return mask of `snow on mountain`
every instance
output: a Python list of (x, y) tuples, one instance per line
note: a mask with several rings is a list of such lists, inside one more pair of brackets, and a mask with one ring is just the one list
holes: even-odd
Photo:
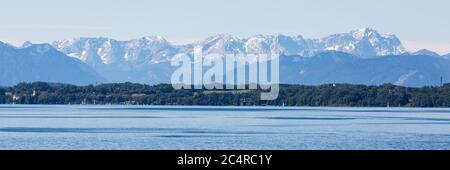
[(120, 41), (108, 38), (80, 38), (53, 42), (53, 46), (68, 55), (79, 59), (93, 66), (100, 64), (116, 64), (129, 63), (136, 64), (169, 61), (169, 58), (177, 53), (177, 49), (165, 39), (159, 36), (150, 36), (127, 41)]
[(18, 48), (26, 48), (31, 46), (32, 45), (33, 45), (30, 41), (26, 41)]
[(80, 38), (69, 40), (57, 41), (53, 43), (53, 46), (68, 55), (79, 59), (91, 65), (106, 64), (129, 63), (157, 63), (167, 61), (174, 55), (179, 52), (185, 52), (192, 53), (194, 46), (202, 46), (204, 54), (216, 53), (223, 54), (246, 54), (251, 53), (256, 54), (267, 53), (291, 55), (298, 55), (306, 57), (310, 57), (318, 53), (325, 51), (339, 51), (353, 54), (362, 58), (369, 58), (375, 56), (396, 55), (401, 54), (406, 52), (400, 41), (395, 35), (381, 34), (374, 30), (369, 28), (364, 28), (347, 33), (337, 34), (319, 39), (305, 39), (301, 36), (290, 36), (280, 35), (276, 36), (266, 35), (258, 35), (247, 38), (239, 38), (231, 35), (221, 34), (209, 37), (201, 41), (189, 44), (176, 46), (159, 36), (152, 36), (126, 41), (120, 41), (107, 38)]
[(209, 37), (202, 41), (197, 42), (194, 46), (202, 46), (203, 48), (203, 53), (208, 54), (214, 53), (219, 54), (225, 54), (230, 53), (234, 54), (245, 53), (246, 51), (245, 52), (244, 42), (240, 39), (236, 37), (229, 35), (220, 34), (213, 36)]
[(345, 33), (332, 35), (321, 39), (315, 39), (313, 44), (315, 49), (319, 49), (319, 51), (339, 51), (348, 53), (353, 54), (362, 58), (369, 58), (375, 56), (398, 55), (406, 52), (399, 39), (395, 35), (385, 34), (381, 34), (374, 30), (369, 28), (364, 28), (353, 31), (349, 33)]
[(319, 39), (305, 39), (300, 36), (286, 36), (282, 35), (274, 36), (257, 35), (249, 38), (241, 39), (228, 35), (218, 35), (210, 37), (203, 41), (198, 42), (194, 45), (204, 47), (204, 53), (230, 53), (234, 54), (239, 53), (267, 53), (291, 55), (300, 55), (306, 57), (311, 57), (318, 53), (325, 51), (340, 51), (356, 55), (362, 58), (368, 58), (376, 56), (394, 55), (398, 55), (406, 52), (400, 41), (395, 35), (381, 34), (374, 30), (369, 28), (364, 28), (347, 33), (337, 34)]

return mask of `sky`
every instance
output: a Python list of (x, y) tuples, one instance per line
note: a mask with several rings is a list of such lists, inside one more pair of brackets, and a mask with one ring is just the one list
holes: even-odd
[(127, 40), (152, 35), (159, 35), (176, 44), (188, 43), (221, 33), (234, 35), (240, 37), (247, 37), (259, 34), (272, 35), (282, 34), (295, 36), (300, 34), (306, 38), (319, 38), (332, 34), (346, 32), (360, 28), (369, 27), (384, 33), (396, 34), (408, 50), (413, 51), (424, 48), (432, 50), (442, 54), (450, 53), (450, 1), (446, 0), (310, 0), (163, 0), (41, 0), (0, 0), (0, 41), (18, 44), (28, 40), (35, 43), (49, 42), (79, 37), (108, 37), (120, 40)]

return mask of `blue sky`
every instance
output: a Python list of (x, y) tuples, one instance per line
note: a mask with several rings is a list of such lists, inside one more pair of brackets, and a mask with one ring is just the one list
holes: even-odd
[(183, 43), (201, 39), (214, 34), (223, 33), (244, 37), (260, 34), (273, 34), (302, 35), (307, 38), (319, 38), (334, 33), (340, 33), (364, 27), (370, 27), (382, 32), (396, 34), (408, 49), (428, 48), (442, 54), (450, 52), (450, 1), (446, 0), (319, 0), (304, 1), (300, 0), (161, 0), (157, 1), (145, 0), (43, 0), (36, 1), (32, 0), (0, 0), (0, 40), (16, 44), (26, 40), (34, 42), (46, 42), (77, 37), (96, 37), (101, 36), (124, 40), (150, 35), (160, 35), (176, 43)]

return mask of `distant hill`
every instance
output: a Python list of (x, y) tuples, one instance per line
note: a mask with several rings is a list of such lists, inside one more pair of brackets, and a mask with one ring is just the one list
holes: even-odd
[(413, 55), (403, 54), (405, 55), (379, 57), (368, 59), (362, 59), (350, 54), (339, 52), (324, 52), (314, 57), (308, 58), (297, 56), (285, 56), (281, 57), (280, 78), (283, 83), (314, 85), (332, 83), (348, 83), (355, 84), (378, 85), (386, 83), (390, 83), (403, 86), (418, 87), (429, 85), (440, 85), (440, 77), (442, 76), (444, 83), (450, 81), (450, 60), (443, 59), (442, 57), (438, 57), (422, 55)]
[(446, 59), (449, 59), (450, 61), (450, 53), (442, 56), (442, 57)]
[(440, 55), (435, 52), (434, 52), (430, 50), (424, 49), (420, 49), (422, 50), (418, 50), (417, 52), (412, 53), (412, 55), (424, 55), (436, 57), (440, 57)]
[(0, 86), (10, 86), (22, 82), (29, 82), (40, 81), (64, 83), (68, 83), (80, 85), (93, 84), (97, 82), (105, 82), (105, 79), (103, 78), (87, 65), (79, 60), (69, 57), (55, 49), (50, 44), (29, 44), (21, 48), (14, 47), (4, 43), (0, 42)]

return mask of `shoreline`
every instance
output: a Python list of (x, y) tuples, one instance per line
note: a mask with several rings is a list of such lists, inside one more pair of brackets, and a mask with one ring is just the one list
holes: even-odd
[(360, 109), (383, 110), (399, 110), (412, 109), (416, 110), (423, 109), (428, 109), (439, 110), (450, 109), (450, 107), (380, 107), (346, 106), (261, 106), (257, 105), (253, 106), (245, 106), (223, 105), (132, 105), (112, 104), (108, 105), (102, 104), (0, 104), (0, 110), (4, 106), (24, 106), (22, 107), (31, 106), (55, 106), (64, 107), (68, 106), (83, 107), (117, 107), (140, 108), (206, 108), (204, 109), (211, 108), (238, 108), (247, 109), (245, 108), (252, 109), (257, 108), (262, 110), (266, 109), (283, 110), (302, 110), (309, 109), (313, 110), (318, 109), (340, 109), (344, 110), (349, 109)]

